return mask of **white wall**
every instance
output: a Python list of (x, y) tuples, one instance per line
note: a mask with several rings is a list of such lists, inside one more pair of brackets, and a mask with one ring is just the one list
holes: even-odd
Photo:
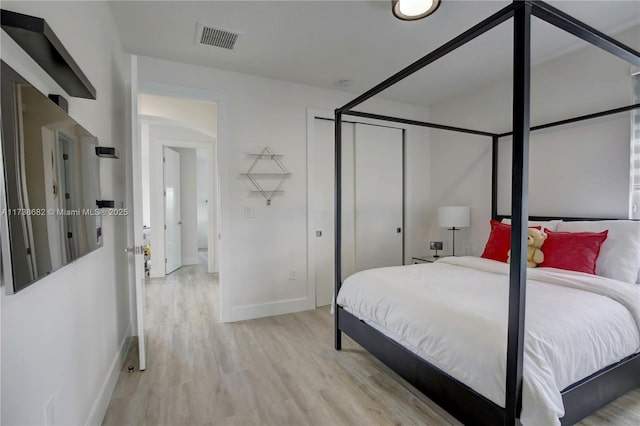
[(173, 148), (180, 154), (181, 194), (181, 219), (182, 223), (181, 230), (182, 264), (187, 265), (198, 264), (198, 233), (197, 210), (197, 173), (196, 150), (192, 148)]
[(145, 93), (140, 93), (138, 97), (139, 105), (138, 112), (143, 115), (159, 117), (181, 122), (194, 129), (214, 136), (217, 132), (217, 103), (191, 99), (186, 99), (175, 97), (161, 96)]
[[(529, 212), (533, 215), (555, 215), (593, 217), (627, 217), (629, 202), (630, 128), (629, 113), (618, 115), (582, 123), (534, 132), (531, 137)], [(531, 107), (531, 124), (535, 125), (632, 104), (632, 95), (629, 65), (613, 56), (590, 46), (536, 66), (532, 70)], [(491, 140), (487, 138), (433, 130), (432, 135), (432, 152), (431, 163), (433, 184), (432, 205), (434, 213), (440, 205), (470, 205), (472, 214), (472, 227), (458, 233), (457, 241), (464, 249), (461, 253), (480, 255), (488, 236), (491, 204)], [(430, 111), (433, 121), (481, 130), (503, 132), (511, 130), (511, 77), (507, 76), (474, 92), (433, 106)], [(499, 213), (508, 214), (510, 210), (510, 139), (501, 140), (500, 159)], [(430, 237), (445, 241), (445, 253), (450, 253), (451, 232), (438, 228), (435, 220), (430, 222)], [(625, 31), (615, 38), (636, 48), (640, 47), (640, 29)]]
[[(5, 296), (4, 288), (0, 291), (1, 313), (2, 424), (100, 424), (118, 375), (131, 326), (127, 258), (124, 252), (127, 236), (126, 217), (103, 217), (104, 246), (54, 273), (15, 295)], [(107, 4), (100, 2), (17, 2), (3, 1), (1, 8), (45, 18), (58, 37), (97, 90), (97, 101), (69, 97), (6, 33), (2, 32), (2, 59), (45, 94), (55, 93), (64, 95), (68, 99), (70, 115), (98, 138), (101, 145), (116, 146), (121, 154), (121, 160), (101, 160), (102, 198), (125, 200), (125, 162), (128, 146), (126, 110), (129, 79), (128, 57), (124, 55)], [(45, 408), (49, 400), (53, 405), (51, 418), (46, 419)]]
[[(316, 88), (279, 81), (145, 57), (139, 59), (141, 86), (146, 81), (169, 85), (203, 89), (218, 96), (218, 163), (220, 167), (221, 231), (220, 277), (223, 321), (231, 321), (314, 308), (314, 290), (307, 281), (306, 111), (309, 106), (330, 111), (353, 98), (353, 94)], [(407, 254), (423, 252), (426, 243), (427, 205), (429, 194), (429, 160), (428, 133), (421, 129), (409, 128), (407, 136), (407, 196), (407, 209), (411, 212), (405, 225), (409, 248)], [(267, 145), (283, 155), (283, 162), (293, 174), (283, 187), (284, 192), (273, 200), (271, 206), (266, 206), (261, 194), (250, 193), (251, 185), (244, 175), (251, 163), (250, 153), (258, 152)], [(367, 110), (417, 119), (427, 119), (427, 110), (420, 108), (382, 100), (370, 102)], [(255, 209), (256, 219), (244, 219), (243, 214), (245, 206)], [(290, 270), (295, 271), (296, 280), (289, 280)]]

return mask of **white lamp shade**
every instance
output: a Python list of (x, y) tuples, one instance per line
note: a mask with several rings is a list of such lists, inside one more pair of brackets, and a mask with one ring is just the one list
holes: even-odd
[(462, 228), (470, 226), (470, 208), (465, 206), (453, 206), (449, 207), (442, 207), (438, 209), (438, 223), (440, 227), (451, 228)]

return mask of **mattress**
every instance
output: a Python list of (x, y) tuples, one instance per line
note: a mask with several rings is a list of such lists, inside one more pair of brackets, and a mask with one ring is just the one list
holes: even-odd
[[(505, 393), (509, 265), (491, 260), (472, 257), (448, 257), (434, 263), (375, 269), (359, 272), (346, 279), (338, 295), (337, 303), (351, 313), (503, 408)], [(523, 371), (523, 401), (521, 420), (523, 425), (559, 425), (564, 412), (561, 390), (603, 368), (640, 351), (640, 286), (587, 274), (550, 268), (528, 269), (526, 313), (526, 330)]]

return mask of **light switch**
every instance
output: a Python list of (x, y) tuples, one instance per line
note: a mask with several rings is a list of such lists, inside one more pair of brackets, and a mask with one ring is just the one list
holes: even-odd
[(255, 208), (249, 207), (245, 207), (244, 210), (244, 216), (246, 219), (255, 218), (256, 218), (256, 215)]

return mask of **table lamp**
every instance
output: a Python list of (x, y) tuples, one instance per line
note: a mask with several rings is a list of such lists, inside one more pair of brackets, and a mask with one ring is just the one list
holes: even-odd
[(470, 227), (470, 208), (466, 206), (451, 206), (447, 207), (442, 207), (438, 209), (438, 225), (452, 231), (452, 255), (455, 256), (455, 232), (461, 228)]

